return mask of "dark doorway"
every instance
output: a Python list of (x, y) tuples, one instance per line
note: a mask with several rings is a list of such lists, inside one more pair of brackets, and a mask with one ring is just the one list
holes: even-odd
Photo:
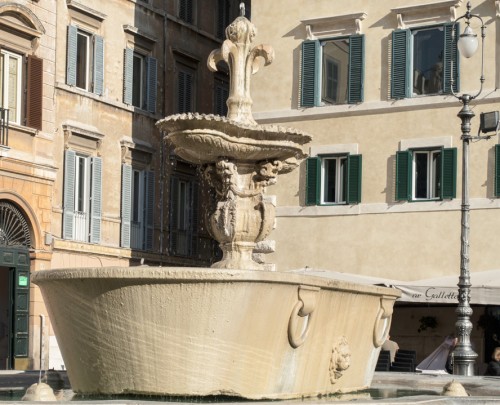
[(0, 370), (11, 369), (13, 356), (12, 355), (11, 341), (12, 333), (12, 290), (11, 286), (12, 280), (12, 272), (10, 268), (6, 267), (0, 267)]

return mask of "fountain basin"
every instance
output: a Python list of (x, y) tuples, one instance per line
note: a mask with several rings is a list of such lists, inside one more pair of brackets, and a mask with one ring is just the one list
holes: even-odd
[(40, 287), (67, 369), (73, 392), (86, 395), (119, 394), (190, 396), (227, 395), (253, 399), (295, 398), (361, 390), (370, 386), (380, 348), (389, 330), (393, 304), (400, 294), (397, 290), (381, 287), (367, 286), (299, 274), (245, 270), (146, 267), (116, 268), (88, 268), (39, 271), (32, 275), (32, 281)]

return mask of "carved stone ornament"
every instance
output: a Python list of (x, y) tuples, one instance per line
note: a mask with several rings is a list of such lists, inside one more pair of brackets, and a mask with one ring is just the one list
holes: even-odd
[(252, 254), (257, 243), (265, 239), (272, 230), (275, 219), (275, 205), (264, 198), (266, 187), (276, 183), (278, 174), (289, 172), (297, 167), (300, 161), (307, 156), (301, 146), (311, 141), (311, 137), (300, 131), (275, 125), (258, 125), (253, 119), (251, 110), (252, 102), (250, 95), (250, 76), (259, 70), (259, 58), (263, 58), (266, 65), (272, 62), (275, 54), (271, 47), (264, 45), (250, 47), (257, 31), (252, 23), (241, 15), (226, 30), (227, 38), (220, 49), (213, 51), (208, 60), (209, 69), (217, 70), (217, 62), (224, 61), (229, 65), (230, 83), (227, 117), (194, 113), (188, 113), (173, 115), (160, 120), (157, 125), (180, 158), (202, 166), (203, 179), (215, 192), (217, 202), (212, 210), (206, 213), (205, 218), (210, 234), (219, 242), (223, 255), (222, 260), (214, 264), (213, 268), (254, 269), (265, 270), (265, 264), (254, 261)]
[(337, 339), (337, 343), (333, 346), (332, 353), (330, 361), (329, 369), (330, 373), (330, 383), (335, 384), (338, 379), (342, 377), (344, 371), (350, 367), (351, 361), (351, 352), (346, 336), (342, 336)]

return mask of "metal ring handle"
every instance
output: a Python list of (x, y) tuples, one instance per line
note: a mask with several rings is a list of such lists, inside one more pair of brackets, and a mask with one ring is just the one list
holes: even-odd
[[(307, 337), (309, 330), (309, 326), (312, 320), (312, 312), (306, 315), (300, 315), (300, 313), (305, 304), (301, 301), (298, 301), (295, 305), (290, 316), (288, 327), (288, 337), (290, 345), (294, 348), (297, 348), (302, 345)], [(306, 317), (306, 325), (302, 332), (298, 337), (296, 333), (298, 317)]]

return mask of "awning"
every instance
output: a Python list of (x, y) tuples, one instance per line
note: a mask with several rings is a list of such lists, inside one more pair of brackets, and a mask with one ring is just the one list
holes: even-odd
[[(326, 278), (339, 280), (362, 284), (377, 285), (397, 288), (402, 291), (402, 297), (397, 301), (416, 303), (456, 304), (458, 301), (458, 275), (411, 281), (404, 281), (339, 272), (327, 270), (308, 268), (304, 268), (291, 271), (295, 273), (301, 273)], [(481, 272), (472, 272), (470, 277), (471, 279), (471, 304), (496, 305), (500, 305), (500, 270), (492, 270)]]

